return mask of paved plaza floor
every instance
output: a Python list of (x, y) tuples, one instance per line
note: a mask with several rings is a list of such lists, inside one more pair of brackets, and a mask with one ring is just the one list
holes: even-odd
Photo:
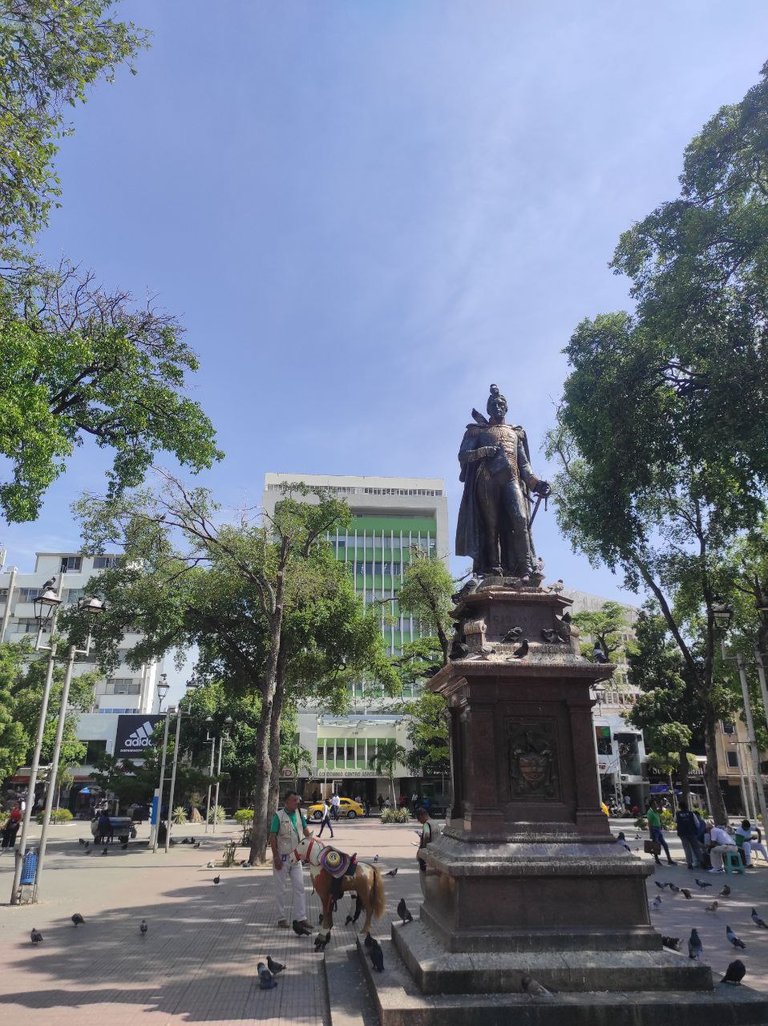
[[(0, 1021), (35, 1026), (137, 1026), (203, 1022), (211, 1024), (292, 1023), (320, 1026), (326, 1023), (326, 987), (321, 955), (315, 954), (312, 940), (277, 928), (269, 870), (253, 869), (211, 870), (206, 863), (220, 857), (225, 842), (239, 833), (227, 826), (213, 838), (200, 827), (180, 827), (177, 836), (201, 839), (200, 849), (177, 843), (168, 854), (152, 854), (143, 843), (149, 833), (146, 824), (126, 852), (113, 845), (108, 855), (84, 853), (77, 837), (88, 838), (87, 823), (53, 827), (43, 891), (39, 904), (16, 907), (0, 904)], [(710, 875), (688, 871), (682, 859), (676, 867), (657, 867), (648, 887), (650, 899), (660, 894), (663, 902), (651, 918), (660, 933), (681, 937), (683, 950), (692, 925), (697, 927), (704, 943), (704, 957), (719, 974), (736, 955), (725, 936), (726, 923), (747, 943), (743, 958), (751, 987), (768, 992), (768, 931), (756, 928), (749, 917), (753, 905), (768, 920), (768, 864), (742, 876)], [(421, 898), (415, 855), (415, 826), (384, 826), (376, 820), (339, 823), (335, 840), (340, 848), (370, 859), (377, 853), (382, 870), (399, 868), (396, 878), (385, 878), (388, 910), (373, 932), (387, 938), (398, 900), (404, 896), (415, 915)], [(275, 989), (264, 992), (257, 986), (256, 963), (268, 954), (287, 965)], [(343, 898), (331, 943), (337, 950), (353, 943), (353, 927), (343, 925), (352, 902)], [(12, 876), (12, 857), (0, 856), (0, 902), (8, 901)], [(654, 886), (654, 879), (691, 888), (691, 900)], [(622, 824), (631, 847), (643, 848), (634, 827)], [(28, 936), (34, 926), (44, 934), (43, 944), (33, 947)], [(313, 923), (319, 918), (319, 905), (314, 895), (308, 905)], [(85, 916), (86, 924), (75, 929), (69, 917), (76, 911)], [(360, 1000), (350, 975), (350, 1005)], [(714, 886), (701, 891), (693, 881), (696, 876)], [(717, 896), (726, 882), (733, 889), (729, 898)], [(681, 857), (679, 845), (670, 837), (673, 857)], [(145, 937), (138, 930), (142, 917), (150, 927)], [(706, 912), (706, 905), (718, 898), (717, 912)], [(220, 871), (221, 885), (211, 882)]]

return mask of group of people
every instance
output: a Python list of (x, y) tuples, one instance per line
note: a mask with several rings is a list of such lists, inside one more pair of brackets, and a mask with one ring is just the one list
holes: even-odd
[[(753, 868), (753, 852), (759, 852), (768, 863), (768, 855), (765, 846), (753, 837), (753, 827), (747, 818), (731, 834), (724, 825), (717, 825), (711, 820), (706, 820), (695, 810), (689, 808), (686, 802), (680, 801), (675, 818), (676, 831), (683, 847), (687, 868), (706, 870), (711, 873), (724, 873), (723, 857), (726, 852), (738, 853), (747, 867)], [(660, 855), (662, 849), (670, 866), (676, 864), (672, 858), (662, 829), (660, 813), (655, 801), (651, 799), (646, 812), (650, 837), (657, 846), (654, 857), (656, 864), (661, 865)]]
[[(301, 932), (309, 933), (311, 929), (307, 917), (303, 865), (301, 861), (291, 863), (289, 857), (301, 840), (312, 836), (305, 816), (300, 807), (301, 799), (297, 792), (289, 791), (285, 797), (283, 805), (273, 816), (270, 827), (269, 844), (272, 855), (273, 876), (278, 927), (285, 928), (294, 922)], [(420, 871), (426, 870), (425, 851), (433, 839), (433, 828), (428, 809), (420, 806), (416, 811), (416, 817), (420, 825), (419, 844), (416, 855)], [(326, 799), (318, 837), (322, 834), (323, 828), (327, 825), (333, 838), (332, 815), (332, 799)]]

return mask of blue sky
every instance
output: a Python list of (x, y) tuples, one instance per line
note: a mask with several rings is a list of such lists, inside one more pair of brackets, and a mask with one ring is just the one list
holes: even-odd
[[(51, 262), (64, 256), (93, 269), (106, 287), (121, 286), (179, 316), (203, 366), (190, 388), (212, 418), (227, 459), (204, 478), (227, 507), (258, 506), (265, 471), (444, 476), (453, 525), (460, 495), (456, 452), (472, 405), (483, 409), (491, 380), (509, 397), (511, 421), (527, 426), (537, 473), (551, 474), (539, 450), (567, 369), (561, 351), (580, 318), (627, 305), (626, 284), (606, 268), (620, 232), (676, 192), (684, 146), (719, 105), (741, 99), (767, 58), (768, 9), (762, 0), (616, 3), (373, 0), (264, 3), (259, 0), (131, 0), (122, 10), (153, 33), (152, 48), (139, 57), (137, 77), (121, 72), (113, 85), (100, 84), (73, 117), (75, 134), (64, 141), (58, 162), (64, 196), (40, 245)], [(100, 491), (105, 460), (86, 446), (50, 493), (38, 523), (0, 527), (10, 562), (30, 570), (34, 550), (78, 546), (69, 504), (83, 490)], [(574, 553), (558, 534), (552, 508), (537, 518), (537, 547), (546, 560), (548, 577), (609, 597), (620, 595), (620, 582)]]

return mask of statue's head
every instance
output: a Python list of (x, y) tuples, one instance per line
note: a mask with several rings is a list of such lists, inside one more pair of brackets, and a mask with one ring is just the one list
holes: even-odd
[(492, 423), (502, 423), (508, 411), (508, 405), (506, 399), (501, 393), (498, 385), (492, 384), (490, 387), (490, 394), (487, 402), (486, 409)]

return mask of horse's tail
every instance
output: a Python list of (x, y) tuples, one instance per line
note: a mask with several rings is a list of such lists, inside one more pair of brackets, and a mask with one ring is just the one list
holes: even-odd
[(377, 868), (373, 867), (373, 883), (371, 889), (371, 896), (372, 914), (373, 918), (377, 919), (381, 918), (385, 911), (386, 904), (383, 879), (381, 874)]

